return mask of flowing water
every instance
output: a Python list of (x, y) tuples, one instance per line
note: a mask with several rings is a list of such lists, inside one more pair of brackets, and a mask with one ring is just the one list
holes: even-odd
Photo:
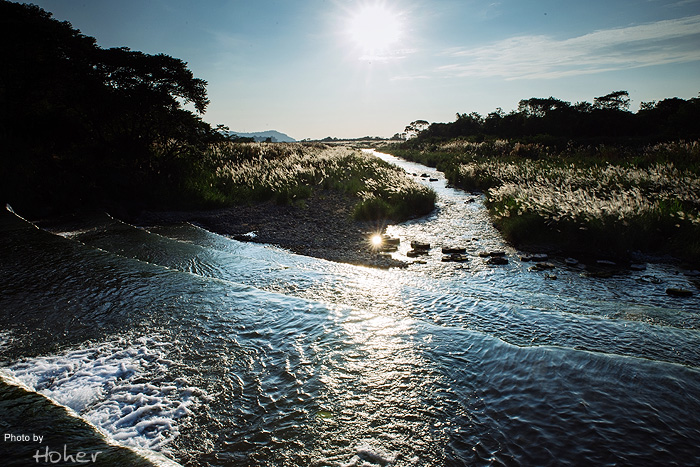
[[(37, 393), (48, 396), (53, 406), (73, 409), (55, 418), (80, 417), (96, 437), (146, 452), (157, 452), (183, 465), (445, 466), (449, 465), (698, 465), (700, 456), (700, 298), (667, 296), (668, 286), (695, 290), (694, 278), (673, 266), (648, 263), (643, 271), (615, 271), (604, 279), (562, 262), (552, 271), (532, 271), (491, 227), (480, 196), (449, 188), (439, 172), (385, 155), (379, 155), (419, 175), (439, 193), (438, 208), (432, 216), (388, 228), (403, 241), (395, 257), (404, 259), (411, 240), (468, 247), (467, 263), (442, 262), (439, 247), (406, 269), (376, 270), (299, 256), (274, 247), (238, 242), (188, 224), (141, 229), (102, 215), (55, 232), (41, 230), (9, 212), (0, 217), (0, 370), (5, 388), (23, 384), (26, 404), (32, 406)], [(11, 465), (37, 465), (31, 455), (47, 446), (34, 437), (51, 435), (56, 423), (21, 415), (0, 422), (0, 452)], [(51, 451), (76, 451), (84, 439), (73, 432), (53, 433)], [(477, 252), (503, 249), (510, 263), (499, 266), (487, 265)]]

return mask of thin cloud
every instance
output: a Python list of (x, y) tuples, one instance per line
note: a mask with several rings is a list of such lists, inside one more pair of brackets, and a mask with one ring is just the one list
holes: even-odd
[(498, 76), (508, 79), (538, 79), (590, 74), (643, 67), (676, 63), (686, 63), (700, 60), (700, 15), (680, 19), (668, 20), (628, 27), (596, 31), (585, 35), (563, 40), (559, 40), (543, 35), (514, 37), (481, 47), (453, 49), (446, 51), (443, 55), (458, 60), (435, 70), (439, 75), (461, 77), (468, 76), (491, 77)]

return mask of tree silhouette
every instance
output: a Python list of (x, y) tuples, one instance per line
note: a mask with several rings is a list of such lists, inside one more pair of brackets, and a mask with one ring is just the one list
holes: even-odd
[[(150, 55), (124, 48), (101, 49), (94, 38), (83, 35), (69, 23), (55, 20), (49, 13), (33, 5), (23, 5), (0, 0), (0, 51), (4, 60), (0, 72), (0, 135), (6, 144), (0, 161), (0, 201), (11, 202), (27, 208), (81, 205), (112, 200), (155, 201), (164, 193), (177, 193), (200, 165), (196, 159), (206, 145), (221, 136), (198, 116), (207, 108), (206, 81), (194, 77), (184, 61), (162, 54)], [(191, 104), (197, 114), (185, 109)]]
[(625, 91), (617, 91), (594, 99), (594, 108), (606, 110), (611, 110), (628, 111), (630, 106), (629, 92)]
[(553, 97), (524, 99), (520, 101), (517, 111), (505, 113), (499, 108), (484, 118), (477, 113), (456, 113), (456, 121), (448, 123), (433, 123), (418, 133), (415, 138), (406, 142), (409, 148), (451, 138), (469, 138), (480, 141), (487, 137), (518, 139), (522, 141), (535, 141), (565, 147), (571, 142), (583, 144), (617, 143), (639, 145), (676, 139), (698, 139), (700, 135), (700, 98), (685, 100), (677, 98), (664, 99), (658, 102), (642, 103), (639, 113), (629, 112), (630, 100), (628, 91), (616, 91), (594, 99), (594, 103), (580, 102), (573, 104)]

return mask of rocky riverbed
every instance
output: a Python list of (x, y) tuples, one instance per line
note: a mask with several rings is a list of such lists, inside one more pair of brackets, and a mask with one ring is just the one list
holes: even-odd
[(326, 190), (316, 192), (309, 198), (290, 205), (280, 205), (270, 202), (204, 211), (188, 211), (142, 212), (129, 221), (137, 225), (146, 226), (157, 224), (187, 222), (202, 226), (208, 230), (240, 240), (276, 245), (299, 254), (345, 263), (383, 268), (403, 267), (407, 264), (378, 253), (370, 243), (371, 235), (384, 232), (386, 221), (362, 222), (353, 220), (352, 213), (357, 199), (334, 191)]

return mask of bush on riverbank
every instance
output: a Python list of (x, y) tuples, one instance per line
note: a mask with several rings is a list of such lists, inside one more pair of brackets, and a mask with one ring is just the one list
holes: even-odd
[(373, 156), (343, 147), (329, 147), (323, 144), (303, 143), (246, 143), (225, 142), (211, 145), (205, 154), (205, 161), (209, 168), (203, 171), (196, 183), (197, 196), (213, 205), (245, 204), (273, 200), (280, 204), (302, 203), (317, 189), (338, 191), (357, 198), (358, 204), (354, 215), (358, 220), (391, 219), (399, 221), (429, 213), (434, 208), (435, 194), (432, 190), (407, 177), (402, 170)]
[(696, 261), (700, 260), (700, 142), (679, 142), (634, 148), (625, 146), (571, 147), (559, 152), (540, 144), (525, 144), (503, 140), (480, 142), (452, 140), (431, 147), (427, 150), (408, 150), (399, 146), (382, 149), (402, 157), (436, 166), (445, 172), (450, 182), (462, 188), (484, 190), (488, 207), (495, 225), (502, 231), (505, 237), (517, 245), (550, 244), (572, 253), (593, 253), (619, 256), (633, 250), (668, 252)]

